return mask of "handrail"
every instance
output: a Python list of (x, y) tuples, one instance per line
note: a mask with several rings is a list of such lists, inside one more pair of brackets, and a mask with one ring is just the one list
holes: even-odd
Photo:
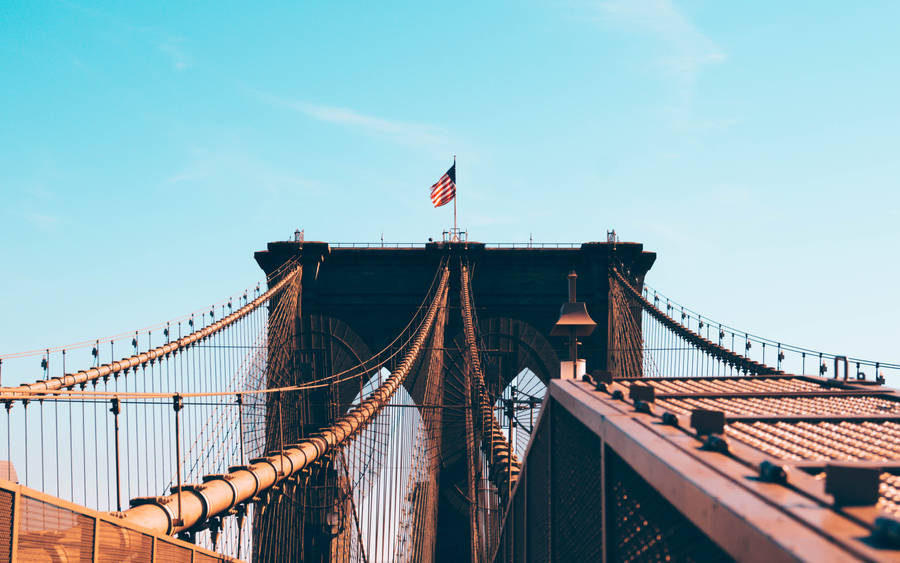
[(160, 357), (169, 355), (217, 333), (255, 310), (280, 291), (302, 271), (302, 266), (298, 265), (269, 289), (251, 302), (218, 321), (181, 338), (150, 350), (99, 366), (69, 374), (15, 387), (0, 388), (5, 397), (17, 397), (26, 398), (32, 392), (68, 388), (144, 365)]
[(328, 245), (333, 248), (388, 248), (392, 249), (405, 248), (425, 248), (427, 243), (421, 242), (332, 242)]
[(693, 345), (703, 349), (709, 354), (733, 365), (747, 373), (762, 375), (780, 375), (784, 372), (755, 361), (712, 342), (679, 323), (661, 311), (643, 297), (642, 293), (635, 289), (615, 267), (611, 267), (610, 270), (616, 279), (647, 312), (670, 330)]
[[(440, 242), (442, 241), (417, 242), (332, 242), (328, 243), (331, 248), (386, 248), (391, 249), (414, 248), (424, 248), (431, 242)], [(526, 249), (532, 248), (539, 249), (553, 248), (566, 249), (577, 249), (581, 247), (583, 243), (561, 242), (488, 242), (483, 244), (488, 248), (503, 248)], [(476, 242), (474, 241), (467, 241), (470, 243)], [(296, 241), (285, 241), (288, 242), (298, 242)]]
[[(777, 341), (735, 328), (705, 316), (669, 298), (654, 288), (645, 284), (644, 286), (645, 300), (652, 293), (654, 302), (665, 300), (668, 310), (684, 313), (686, 319), (694, 319), (699, 322), (703, 322), (704, 326), (714, 327), (720, 331), (725, 331), (751, 342), (771, 346), (776, 349), (824, 359), (832, 360), (836, 357), (845, 357), (841, 354), (833, 354), (789, 344)], [(852, 357), (847, 357), (848, 362), (861, 365), (900, 370), (900, 363), (889, 363)]]
[[(146, 333), (185, 321), (191, 320), (196, 316), (205, 315), (206, 310), (211, 311), (221, 305), (224, 313), (224, 306), (232, 307), (232, 300), (244, 298), (246, 304), (250, 288), (237, 292), (214, 303), (209, 308), (205, 307), (183, 315), (133, 330), (88, 340), (24, 351), (0, 354), (0, 361), (38, 356), (45, 356), (49, 353), (71, 351), (81, 349), (90, 346), (96, 347), (100, 344), (110, 343), (125, 337), (130, 337), (139, 333)], [(286, 262), (268, 276), (269, 281), (274, 279), (292, 268), (296, 263), (296, 258)], [(259, 295), (260, 283), (256, 284), (256, 291)]]

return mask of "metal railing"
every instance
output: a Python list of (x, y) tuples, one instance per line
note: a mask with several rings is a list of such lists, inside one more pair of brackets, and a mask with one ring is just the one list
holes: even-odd
[(666, 296), (652, 287), (645, 284), (642, 291), (643, 298), (686, 329), (736, 353), (782, 371), (804, 375), (830, 376), (857, 380), (883, 378), (893, 385), (900, 383), (900, 364), (884, 362), (825, 352), (789, 344), (750, 333), (720, 322), (699, 313)]
[[(484, 243), (487, 248), (505, 248), (526, 249), (530, 248), (543, 249), (549, 249), (553, 248), (564, 249), (577, 249), (581, 247), (583, 243), (559, 242), (546, 242), (542, 243), (532, 242), (490, 242)], [(331, 248), (389, 248), (393, 249), (414, 248), (425, 248), (428, 242), (332, 242), (328, 243)], [(471, 243), (476, 241), (467, 241)]]
[(0, 533), (0, 561), (100, 561), (197, 562), (211, 563), (240, 561), (165, 535), (152, 533), (127, 524), (116, 516), (91, 510), (9, 481), (0, 480), (0, 527), (7, 533)]
[(486, 247), (491, 248), (536, 248), (540, 249), (547, 248), (572, 248), (576, 249), (581, 247), (583, 243), (551, 242), (540, 243), (530, 242), (524, 242), (520, 243), (514, 242), (497, 242), (495, 243), (486, 243)]
[(419, 242), (420, 243), (408, 242), (329, 242), (329, 246), (333, 248), (389, 248), (393, 249), (404, 248), (425, 248), (427, 243)]
[[(766, 477), (764, 460), (769, 458), (743, 445), (730, 433), (729, 440), (688, 425), (689, 414), (682, 415), (679, 423), (660, 424), (665, 415), (679, 419), (661, 403), (659, 392), (649, 410), (645, 401), (630, 397), (630, 386), (645, 390), (649, 385), (620, 379), (598, 388), (582, 381), (553, 379), (524, 460), (522, 471), (500, 529), (499, 545), (492, 559), (493, 563), (524, 563), (532, 561), (773, 561), (802, 560), (879, 561), (898, 560), (898, 544), (887, 541), (890, 524), (879, 529), (877, 507), (856, 501), (853, 511), (844, 511), (834, 492), (803, 470), (794, 470), (782, 481)], [(834, 405), (836, 388), (803, 377), (739, 378), (750, 385), (789, 382), (790, 386), (815, 385), (825, 396), (822, 400)], [(879, 479), (867, 481), (856, 472), (842, 487), (856, 490), (879, 489)], [(665, 379), (666, 385), (681, 382), (701, 400), (705, 392), (689, 380)], [(834, 444), (833, 435), (806, 431), (805, 437)], [(885, 445), (878, 435), (857, 432), (854, 443), (862, 438)], [(842, 392), (859, 397), (861, 386), (847, 386)], [(889, 470), (870, 465), (867, 476)], [(760, 479), (748, 479), (751, 468), (759, 468)], [(852, 405), (848, 413), (837, 417), (853, 418)], [(772, 390), (758, 393), (768, 398)]]

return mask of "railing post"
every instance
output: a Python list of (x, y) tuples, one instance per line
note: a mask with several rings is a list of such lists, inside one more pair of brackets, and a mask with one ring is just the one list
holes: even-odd
[(182, 518), (182, 501), (181, 497), (182, 487), (181, 448), (180, 433), (180, 418), (179, 413), (183, 406), (183, 401), (181, 395), (177, 394), (173, 396), (173, 407), (175, 414), (176, 463), (177, 491), (177, 516), (175, 520), (174, 526), (183, 526), (184, 522)]
[[(509, 425), (509, 440), (510, 450), (508, 459), (511, 461), (512, 457), (515, 453), (515, 428), (516, 422), (515, 418), (516, 412), (516, 407), (517, 387), (512, 385), (511, 392), (511, 413)], [(512, 463), (507, 463), (507, 484), (506, 498), (507, 504), (511, 500), (512, 492), (511, 473)], [(490, 446), (493, 453), (493, 442)], [(493, 432), (492, 434), (492, 443), (493, 441)]]
[(276, 395), (278, 403), (279, 429), (279, 448), (280, 468), (279, 472), (281, 476), (285, 476), (284, 465), (284, 452), (283, 429), (282, 406), (282, 392), (278, 391)]
[(608, 451), (605, 437), (601, 434), (600, 439), (601, 462), (600, 460), (600, 494), (601, 537), (602, 563), (607, 563), (609, 558), (610, 548), (608, 544), (609, 535), (607, 532), (608, 523), (607, 518), (608, 505), (607, 504), (607, 485), (606, 472)]
[(21, 505), (23, 497), (20, 492), (22, 486), (16, 486), (13, 490), (13, 497), (12, 518), (11, 529), (12, 533), (11, 542), (11, 556), (10, 563), (16, 563), (18, 560), (18, 552), (19, 534), (21, 526), (22, 509)]
[(117, 511), (121, 511), (121, 474), (120, 451), (120, 443), (119, 434), (120, 430), (119, 423), (119, 415), (121, 411), (120, 404), (120, 400), (117, 396), (111, 399), (111, 406), (110, 411), (114, 416), (115, 459), (116, 465), (116, 501)]
[(236, 513), (237, 523), (238, 529), (237, 544), (237, 557), (239, 560), (241, 556), (242, 542), (242, 534), (243, 526), (246, 514), (246, 505), (242, 503), (235, 507)]
[(99, 527), (100, 517), (94, 517), (94, 523), (92, 528), (93, 538), (93, 546), (92, 557), (91, 561), (96, 562), (100, 561), (99, 542)]
[[(554, 467), (552, 455), (552, 445), (555, 435), (555, 428), (552, 419), (553, 412), (548, 412), (546, 421), (547, 425), (546, 446), (545, 454), (547, 461), (547, 481), (546, 485), (547, 497), (547, 528), (545, 532), (547, 540), (546, 561), (554, 561), (553, 528), (554, 523), (553, 518), (553, 499), (555, 495), (553, 488), (553, 473)], [(558, 406), (547, 405), (552, 409), (559, 408)]]
[(245, 455), (244, 450), (243, 422), (243, 411), (242, 407), (243, 403), (243, 398), (242, 394), (238, 394), (236, 401), (238, 406), (239, 414), (239, 427), (240, 461), (239, 460), (240, 466), (244, 464)]

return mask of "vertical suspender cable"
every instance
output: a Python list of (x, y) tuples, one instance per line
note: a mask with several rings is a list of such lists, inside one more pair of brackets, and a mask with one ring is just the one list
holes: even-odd
[(119, 435), (119, 420), (118, 416), (120, 412), (120, 401), (118, 397), (114, 397), (111, 401), (111, 407), (110, 411), (114, 417), (115, 452), (115, 457), (116, 477), (115, 481), (116, 485), (116, 510), (121, 512), (121, 479), (120, 458)]

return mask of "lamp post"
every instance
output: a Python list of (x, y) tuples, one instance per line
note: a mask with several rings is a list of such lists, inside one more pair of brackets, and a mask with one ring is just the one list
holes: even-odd
[(572, 378), (577, 380), (577, 349), (578, 337), (589, 336), (597, 325), (587, 312), (586, 303), (576, 301), (576, 287), (577, 275), (573, 270), (568, 275), (568, 302), (561, 306), (559, 318), (551, 331), (551, 336), (569, 336), (569, 354), (572, 365)]

